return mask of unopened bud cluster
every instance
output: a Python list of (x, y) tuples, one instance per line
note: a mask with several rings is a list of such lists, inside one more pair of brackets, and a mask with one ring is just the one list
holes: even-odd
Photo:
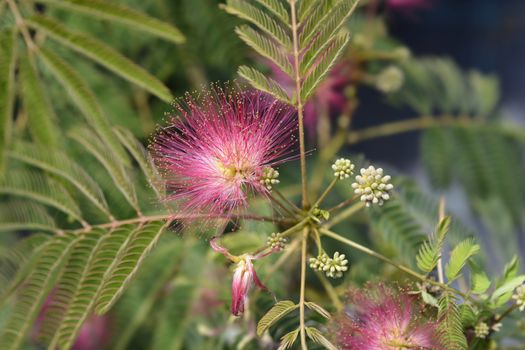
[(268, 190), (272, 190), (273, 186), (277, 184), (281, 181), (278, 180), (279, 175), (278, 171), (271, 167), (268, 167), (264, 168), (263, 173), (261, 177), (260, 183), (265, 186)]
[(286, 242), (287, 244), (287, 239), (284, 237), (279, 233), (273, 233), (268, 237), (267, 241), (267, 245), (273, 250), (279, 251), (285, 248)]
[(477, 324), (474, 329), (475, 335), (478, 338), (484, 339), (488, 336), (490, 332), (490, 328), (489, 327), (486, 323), (482, 321)]
[(324, 272), (327, 277), (335, 278), (339, 278), (343, 276), (343, 272), (347, 271), (348, 267), (347, 268), (348, 261), (345, 257), (345, 255), (335, 251), (333, 258), (331, 258), (325, 253), (320, 254), (318, 257), (310, 259), (310, 267), (315, 270), (320, 272)]
[(377, 77), (376, 83), (376, 87), (380, 90), (385, 93), (392, 93), (398, 91), (402, 86), (404, 82), (404, 73), (399, 67), (395, 66), (389, 66), (382, 71)]
[(515, 292), (512, 297), (516, 302), (516, 304), (521, 312), (525, 310), (525, 284), (516, 288)]
[(341, 159), (336, 160), (334, 164), (333, 163), (332, 168), (334, 171), (334, 175), (335, 177), (340, 179), (341, 180), (348, 178), (353, 174), (353, 170), (355, 166), (356, 165), (352, 164), (350, 160), (343, 158), (339, 158)]
[(372, 165), (367, 168), (362, 168), (359, 175), (354, 179), (357, 181), (352, 184), (355, 194), (360, 195), (361, 201), (365, 202), (367, 207), (373, 204), (383, 205), (384, 202), (390, 198), (390, 193), (393, 188), (393, 185), (389, 183), (391, 178), (389, 175), (384, 176), (382, 168), (376, 168)]

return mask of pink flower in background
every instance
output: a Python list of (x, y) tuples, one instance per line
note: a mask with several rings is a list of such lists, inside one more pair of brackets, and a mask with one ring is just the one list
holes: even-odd
[(252, 261), (259, 259), (272, 253), (272, 250), (266, 253), (255, 255), (244, 254), (241, 256), (233, 256), (223, 247), (217, 244), (215, 237), (210, 242), (212, 249), (221, 254), (236, 264), (232, 282), (232, 292), (231, 313), (236, 316), (241, 315), (244, 311), (247, 301), (249, 292), (253, 284), (264, 290), (268, 290), (259, 279), (254, 268)]
[(406, 13), (416, 9), (426, 9), (431, 7), (431, 2), (434, 0), (387, 0), (386, 3), (387, 6), (390, 10), (404, 12)]
[(337, 339), (343, 350), (399, 350), (403, 349), (438, 350), (445, 350), (440, 341), (440, 334), (436, 322), (430, 320), (424, 313), (423, 307), (419, 302), (416, 296), (410, 295), (403, 291), (396, 291), (382, 285), (369, 285), (363, 289), (352, 293), (350, 297), (350, 312), (342, 316), (337, 327)]
[(184, 214), (205, 214), (210, 218), (224, 215), (228, 216), (238, 209), (246, 206), (248, 192), (266, 194), (268, 190), (261, 182), (261, 178), (266, 168), (277, 165), (292, 158), (296, 120), (294, 110), (290, 107), (259, 91), (251, 90), (238, 92), (230, 90), (225, 91), (216, 87), (196, 98), (187, 95), (183, 101), (175, 105), (177, 116), (172, 118), (168, 126), (160, 130), (154, 138), (151, 148), (155, 161), (163, 172), (168, 190), (172, 194), (166, 199), (178, 201)]
[[(107, 315), (100, 316), (92, 315), (85, 320), (79, 331), (76, 339), (71, 349), (74, 350), (98, 350), (102, 349), (108, 344), (110, 333), (110, 321)], [(45, 334), (45, 322), (48, 322), (46, 313), (55, 313), (58, 311), (55, 297), (52, 292), (47, 298), (36, 320), (32, 330), (31, 337), (33, 342), (38, 343), (42, 341), (41, 335)]]
[[(309, 133), (313, 135), (320, 116), (325, 114), (329, 116), (335, 114), (342, 112), (348, 104), (348, 100), (344, 93), (345, 88), (349, 85), (352, 79), (350, 65), (348, 61), (343, 60), (334, 66), (327, 77), (319, 86), (311, 100), (304, 106), (304, 121)], [(291, 95), (295, 88), (295, 82), (286, 74), (270, 61), (265, 63), (270, 67), (272, 74), (272, 78), (277, 82)]]

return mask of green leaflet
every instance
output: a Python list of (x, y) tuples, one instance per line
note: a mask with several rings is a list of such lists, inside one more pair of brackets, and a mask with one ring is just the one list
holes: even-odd
[(257, 333), (260, 337), (268, 329), (280, 319), (292, 311), (299, 307), (299, 305), (293, 302), (288, 300), (283, 300), (285, 301), (280, 301), (275, 304), (259, 321), (257, 325)]
[(167, 222), (150, 222), (141, 227), (134, 232), (124, 251), (119, 257), (118, 264), (114, 266), (110, 276), (106, 279), (104, 284), (97, 299), (95, 310), (97, 314), (102, 314), (108, 311), (127, 287), (139, 268), (144, 259), (155, 245), (166, 227)]
[(53, 290), (53, 297), (44, 315), (39, 335), (47, 344), (51, 341), (50, 349), (56, 347), (55, 339), (53, 337), (58, 329), (68, 308), (71, 304), (73, 298), (80, 285), (80, 281), (86, 272), (88, 266), (87, 263), (90, 257), (100, 244), (101, 238), (106, 232), (104, 229), (94, 229), (91, 232), (81, 235), (72, 249), (71, 254), (65, 264), (64, 270)]
[(69, 136), (79, 143), (102, 164), (112, 179), (115, 185), (138, 214), (142, 212), (139, 207), (135, 189), (126, 169), (124, 167), (122, 163), (110, 152), (105, 149), (99, 137), (90, 130), (86, 128), (72, 130), (69, 134)]
[(84, 115), (86, 119), (106, 144), (119, 156), (119, 160), (128, 165), (130, 164), (126, 153), (111, 130), (111, 126), (98, 102), (94, 93), (80, 75), (68, 64), (57, 55), (43, 46), (38, 52), (41, 59), (48, 67), (62, 85), (73, 101)]
[(57, 150), (53, 152), (46, 152), (34, 144), (22, 142), (18, 142), (9, 154), (13, 158), (59, 176), (68, 181), (88, 198), (93, 204), (110, 218), (112, 218), (102, 191), (96, 182), (75, 162), (62, 152)]
[(61, 7), (88, 14), (98, 18), (108, 19), (125, 24), (132, 29), (146, 32), (173, 42), (178, 44), (186, 42), (184, 36), (176, 27), (140, 12), (122, 5), (102, 0), (38, 0), (38, 2), (48, 3), (53, 6)]
[(6, 326), (0, 336), (0, 348), (7, 350), (14, 350), (19, 348), (26, 334), (28, 333), (56, 279), (61, 270), (65, 260), (78, 237), (73, 234), (67, 234), (63, 236), (58, 236), (49, 242), (45, 247), (36, 264), (34, 269), (26, 281), (25, 286), (21, 291), (15, 304), (14, 310), (10, 317)]
[(461, 242), (454, 248), (450, 254), (449, 260), (445, 268), (445, 273), (449, 283), (450, 283), (458, 277), (462, 269), (471, 257), (478, 253), (480, 250), (480, 246), (476, 244), (472, 238), (468, 238)]
[(243, 25), (236, 28), (235, 31), (243, 41), (263, 57), (265, 57), (273, 62), (284, 72), (293, 77), (294, 71), (289, 59), (281, 48), (270, 39), (264, 35), (259, 33), (247, 25)]
[(44, 207), (37, 203), (25, 200), (18, 199), (18, 200), (3, 201), (0, 205), (0, 232), (4, 231), (29, 230), (56, 231), (56, 226), (54, 220), (48, 213)]
[(59, 139), (60, 132), (58, 128), (57, 118), (43, 87), (34, 65), (29, 56), (23, 56), (20, 60), (20, 71), (21, 93), (23, 100), (24, 106), (28, 116), (28, 126), (33, 138), (36, 143), (54, 148), (58, 146), (60, 138)]
[(422, 244), (416, 257), (416, 260), (418, 268), (427, 274), (431, 272), (436, 266), (440, 258), (445, 238), (448, 232), (450, 224), (450, 217), (445, 217), (438, 225), (435, 231), (429, 239)]
[(128, 129), (116, 126), (114, 130), (120, 141), (137, 162), (145, 176), (150, 186), (155, 192), (159, 199), (165, 197), (165, 191), (163, 187), (163, 181), (152, 159), (144, 147)]
[(92, 311), (103, 284), (109, 277), (114, 267), (118, 262), (133, 234), (138, 227), (134, 225), (123, 225), (105, 235), (94, 253), (90, 256), (78, 287), (67, 311), (63, 316), (63, 320), (55, 336), (57, 344), (64, 348), (69, 348), (73, 343), (81, 326)]
[(61, 43), (97, 62), (125, 79), (142, 87), (166, 102), (172, 101), (172, 96), (169, 90), (163, 83), (146, 71), (116, 51), (112, 48), (92, 37), (81, 33), (69, 31), (66, 27), (52, 19), (43, 15), (36, 15), (25, 20), (34, 30), (40, 30)]
[(63, 184), (51, 177), (46, 176), (42, 173), (28, 169), (14, 170), (10, 172), (10, 176), (0, 181), (0, 193), (9, 194), (16, 196), (23, 197), (55, 208), (78, 221), (83, 223), (82, 215), (78, 206)]
[(280, 0), (257, 0), (257, 3), (258, 2), (267, 8), (270, 12), (281, 20), (284, 24), (288, 25), (290, 20), (289, 17), (288, 11), (285, 7)]
[(14, 30), (2, 30), (0, 33), (0, 179), (4, 171), (6, 159), (6, 152), (9, 146), (11, 135), (12, 114), (14, 95), (14, 79), (16, 52), (15, 35)]
[(252, 68), (245, 66), (240, 66), (238, 72), (238, 74), (245, 79), (252, 85), (256, 88), (262, 91), (269, 93), (277, 99), (288, 104), (291, 103), (289, 98), (286, 92), (281, 88), (279, 84), (272, 79), (267, 77), (262, 73)]
[(39, 253), (45, 245), (45, 242), (48, 240), (49, 236), (45, 234), (34, 234), (26, 238), (20, 240), (5, 253), (0, 255), (0, 308), (5, 303), (31, 271), (34, 266), (34, 262), (38, 259)]
[(307, 76), (302, 85), (301, 98), (303, 101), (307, 101), (314, 94), (316, 89), (326, 76), (335, 63), (335, 61), (339, 58), (349, 41), (349, 37), (348, 34), (341, 34), (336, 37), (333, 40), (329, 45), (326, 51), (322, 56), (309, 75)]
[(291, 40), (289, 30), (263, 11), (252, 5), (248, 1), (242, 0), (228, 0), (224, 8), (229, 13), (235, 15), (248, 21), (255, 25), (286, 48), (291, 48)]

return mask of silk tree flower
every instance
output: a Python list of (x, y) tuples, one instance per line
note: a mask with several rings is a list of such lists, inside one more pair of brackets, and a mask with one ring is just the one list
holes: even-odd
[(395, 290), (380, 284), (378, 285), (369, 285), (362, 289), (351, 293), (349, 300), (350, 304), (349, 309), (338, 320), (336, 335), (337, 340), (343, 350), (404, 350), (408, 349), (433, 350), (445, 350), (440, 338), (441, 333), (438, 329), (438, 324), (425, 314), (424, 306), (416, 297), (402, 290)]
[(296, 118), (293, 108), (278, 101), (266, 94), (255, 90), (238, 91), (213, 87), (200, 96), (194, 97), (189, 95), (174, 105), (176, 115), (170, 119), (169, 125), (159, 130), (150, 146), (155, 162), (163, 174), (169, 194), (166, 200), (173, 200), (179, 203), (181, 212), (189, 216), (220, 217), (230, 217), (233, 213), (246, 206), (249, 193), (268, 194), (269, 190), (261, 180), (267, 168), (280, 164), (295, 157), (292, 155), (295, 143)]
[(216, 238), (213, 238), (209, 243), (213, 250), (223, 255), (232, 262), (236, 264), (233, 276), (232, 285), (232, 292), (231, 313), (236, 316), (241, 316), (244, 312), (245, 306), (248, 300), (248, 294), (253, 284), (263, 290), (267, 290), (267, 289), (258, 278), (254, 267), (252, 261), (260, 259), (280, 249), (274, 247), (264, 254), (264, 252), (256, 255), (244, 254), (240, 256), (235, 256), (229, 253), (228, 250), (221, 246), (216, 242)]
[[(330, 115), (340, 113), (346, 108), (349, 102), (344, 92), (346, 87), (351, 83), (352, 79), (350, 62), (346, 61), (342, 61), (336, 64), (324, 81), (320, 84), (311, 100), (306, 103), (303, 110), (304, 118), (304, 122), (309, 134), (314, 136), (317, 124), (321, 115)], [(277, 66), (271, 62), (265, 62), (271, 71), (272, 77), (278, 83), (291, 95), (295, 90), (295, 82)]]

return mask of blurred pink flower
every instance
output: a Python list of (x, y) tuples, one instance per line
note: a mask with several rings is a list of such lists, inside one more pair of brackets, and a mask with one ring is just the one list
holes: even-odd
[(431, 2), (434, 0), (387, 0), (386, 5), (390, 10), (408, 13), (412, 10), (419, 9), (426, 9), (432, 6)]
[[(311, 100), (307, 102), (304, 108), (304, 121), (310, 135), (313, 136), (320, 116), (325, 115), (329, 116), (333, 114), (341, 113), (348, 104), (348, 100), (344, 93), (345, 88), (349, 85), (352, 79), (350, 65), (350, 61), (344, 60), (334, 66), (327, 77), (319, 86)], [(274, 64), (266, 60), (265, 62), (271, 70), (272, 78), (277, 82), (291, 95), (295, 88), (295, 82)]]
[[(110, 332), (110, 321), (107, 315), (100, 316), (92, 315), (86, 319), (79, 331), (76, 339), (71, 349), (74, 350), (99, 350), (104, 348), (108, 344)], [(56, 301), (53, 291), (47, 298), (36, 320), (32, 330), (31, 337), (33, 342), (38, 343), (41, 341), (40, 336), (45, 325), (47, 312), (54, 313), (58, 311)]]
[(244, 254), (240, 256), (233, 256), (223, 247), (216, 242), (216, 238), (213, 238), (210, 242), (212, 249), (221, 254), (236, 264), (232, 282), (232, 292), (231, 313), (236, 316), (240, 316), (244, 311), (250, 289), (254, 283), (262, 290), (267, 290), (267, 289), (258, 278), (254, 267), (252, 261), (259, 259), (272, 253), (272, 250), (266, 253), (255, 255)]
[(295, 142), (296, 118), (292, 108), (259, 91), (251, 90), (238, 92), (215, 87), (195, 98), (188, 95), (175, 106), (177, 116), (172, 118), (169, 125), (159, 130), (153, 140), (151, 148), (156, 163), (163, 172), (168, 190), (172, 192), (167, 199), (178, 201), (183, 214), (206, 216), (210, 218), (221, 216), (229, 216), (236, 210), (246, 206), (248, 193), (253, 192), (267, 194), (268, 190), (260, 181), (265, 169), (291, 159)]
[(404, 349), (437, 350), (445, 350), (440, 341), (440, 333), (436, 322), (432, 321), (425, 314), (422, 306), (416, 296), (408, 294), (404, 291), (396, 291), (381, 284), (379, 285), (369, 285), (361, 290), (351, 293), (349, 302), (351, 303), (350, 311), (341, 317), (337, 326), (337, 339), (343, 350), (400, 350)]

